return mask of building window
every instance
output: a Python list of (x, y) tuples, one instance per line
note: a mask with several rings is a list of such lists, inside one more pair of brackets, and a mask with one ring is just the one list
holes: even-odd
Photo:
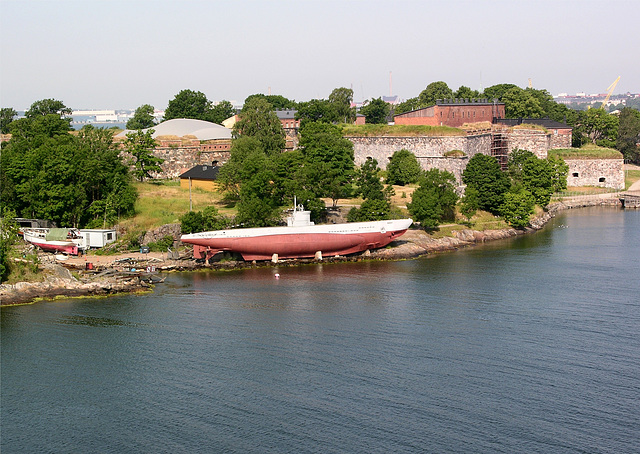
[(605, 182), (605, 177), (600, 177), (599, 180), (600, 184), (601, 183)]
[(573, 174), (572, 172), (572, 177), (573, 177), (577, 178), (579, 175), (579, 173), (578, 172), (574, 172)]

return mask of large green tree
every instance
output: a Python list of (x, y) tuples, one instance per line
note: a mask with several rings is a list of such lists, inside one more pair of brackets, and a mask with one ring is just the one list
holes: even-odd
[(152, 127), (156, 124), (154, 116), (154, 107), (148, 104), (144, 104), (136, 109), (133, 116), (128, 120), (126, 124), (126, 128), (130, 130), (144, 129)]
[(444, 81), (437, 81), (429, 84), (418, 96), (420, 107), (427, 107), (435, 104), (437, 99), (446, 99), (453, 98), (453, 92)]
[(626, 107), (620, 112), (619, 121), (619, 125), (617, 142), (616, 146), (619, 151), (623, 153), (624, 159), (635, 164), (640, 164), (640, 111)]
[(349, 193), (350, 185), (354, 172), (354, 157), (353, 144), (347, 139), (343, 138), (341, 129), (337, 126), (320, 122), (308, 122), (301, 125), (299, 142), (305, 162), (305, 176), (313, 187), (313, 192), (319, 196), (332, 198), (334, 206), (339, 198), (343, 197)]
[(245, 136), (253, 137), (261, 143), (265, 152), (270, 156), (274, 156), (280, 153), (284, 150), (286, 143), (286, 138), (282, 124), (270, 104), (265, 98), (255, 97), (245, 104), (241, 113), (240, 120), (233, 126), (233, 133), (235, 137), (241, 137)]
[(412, 200), (407, 207), (414, 220), (418, 222), (426, 229), (434, 229), (444, 220), (453, 220), (455, 216), (455, 206), (458, 198), (455, 192), (455, 176), (449, 172), (436, 169), (429, 169), (420, 179), (420, 185), (414, 192), (412, 196)]
[(5, 134), (9, 133), (9, 125), (14, 119), (17, 115), (17, 112), (12, 108), (0, 108), (0, 133)]
[(329, 96), (328, 101), (333, 107), (333, 111), (336, 117), (335, 121), (346, 123), (352, 123), (355, 119), (355, 109), (351, 105), (353, 101), (353, 90), (344, 87), (340, 87), (334, 89)]
[(505, 116), (508, 118), (542, 118), (544, 111), (540, 101), (531, 90), (525, 90), (515, 87), (504, 93), (501, 99), (505, 104)]
[(208, 121), (218, 124), (222, 124), (223, 121), (235, 115), (236, 111), (231, 102), (226, 100), (223, 100), (213, 106), (210, 113)]
[[(202, 92), (186, 89), (180, 91), (169, 103), (164, 116), (164, 120), (168, 120), (181, 118), (196, 119), (207, 121), (213, 121), (218, 118), (214, 114), (214, 108), (212, 104)], [(224, 117), (221, 121), (229, 117)]]
[(494, 214), (498, 214), (500, 205), (502, 204), (504, 194), (510, 187), (510, 180), (506, 173), (503, 172), (499, 163), (496, 158), (482, 154), (475, 154), (469, 161), (463, 173), (462, 180), (467, 186), (474, 188), (477, 193), (478, 207)]
[(394, 185), (404, 185), (416, 183), (423, 172), (414, 153), (404, 148), (393, 153), (386, 168), (387, 172), (387, 183)]
[(375, 98), (366, 102), (364, 106), (360, 109), (360, 113), (366, 117), (366, 123), (373, 124), (386, 124), (388, 115), (390, 110), (389, 104), (380, 98)]
[(118, 216), (125, 216), (132, 213), (136, 195), (130, 184), (128, 169), (123, 163), (118, 150), (113, 144), (112, 131), (86, 127), (78, 133), (77, 137), (70, 134), (68, 121), (55, 114), (45, 114), (17, 120), (11, 124), (12, 139), (3, 148), (0, 160), (2, 192), (1, 196), (4, 204), (23, 217), (49, 219), (63, 226), (82, 227), (92, 225), (112, 224)]
[(602, 109), (590, 109), (583, 113), (582, 117), (578, 126), (578, 130), (583, 133), (589, 138), (591, 142), (600, 146), (614, 148), (618, 135), (619, 120), (618, 116), (608, 113)]
[(155, 131), (151, 129), (144, 131), (139, 130), (126, 134), (126, 139), (124, 142), (124, 150), (131, 155), (132, 159), (131, 163), (134, 167), (133, 174), (141, 183), (146, 178), (151, 178), (151, 172), (162, 173), (162, 167), (160, 166), (165, 160), (157, 157), (152, 153), (156, 146), (156, 142), (152, 135)]
[(30, 118), (37, 116), (45, 116), (51, 114), (61, 117), (72, 115), (72, 110), (64, 105), (61, 101), (50, 98), (49, 99), (45, 99), (34, 102), (30, 107), (30, 109), (25, 112), (25, 117)]
[(255, 99), (263, 99), (269, 103), (274, 110), (278, 110), (295, 109), (297, 105), (295, 101), (289, 99), (281, 95), (266, 95), (259, 93), (250, 95), (245, 99), (244, 104), (245, 105), (249, 103)]

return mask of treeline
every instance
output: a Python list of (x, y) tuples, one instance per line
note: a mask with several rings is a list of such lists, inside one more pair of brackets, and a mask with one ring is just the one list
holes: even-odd
[(2, 144), (2, 152), (0, 156), (0, 195), (3, 211), (10, 210), (20, 217), (52, 220), (64, 227), (95, 227), (113, 224), (119, 218), (133, 214), (137, 194), (131, 183), (129, 170), (113, 140), (114, 131), (86, 126), (76, 134), (71, 134), (70, 119), (65, 116), (71, 112), (62, 102), (50, 99), (35, 102), (26, 113), (25, 117), (11, 122), (8, 129), (12, 135), (11, 140)]

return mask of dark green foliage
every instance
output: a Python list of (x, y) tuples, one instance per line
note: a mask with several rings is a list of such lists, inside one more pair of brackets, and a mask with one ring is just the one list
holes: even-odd
[(640, 165), (640, 111), (626, 107), (620, 112), (619, 121), (619, 127), (616, 148), (623, 153), (624, 159), (635, 164)]
[(45, 99), (34, 102), (29, 109), (25, 113), (26, 118), (32, 118), (38, 116), (55, 115), (59, 117), (69, 116), (72, 112), (72, 109), (68, 108), (60, 101), (53, 99)]
[(512, 183), (515, 188), (523, 188), (529, 192), (533, 197), (536, 204), (542, 207), (546, 207), (550, 200), (552, 194), (557, 191), (566, 188), (566, 179), (568, 167), (562, 159), (539, 159), (531, 152), (524, 150), (514, 150), (510, 155), (508, 165)]
[(460, 86), (456, 92), (454, 94), (454, 98), (461, 99), (477, 99), (481, 97), (481, 96), (480, 92), (476, 90), (472, 90), (470, 87), (464, 86)]
[(178, 119), (180, 118), (197, 119), (209, 121), (212, 107), (211, 103), (207, 98), (205, 94), (201, 92), (186, 89), (180, 91), (173, 99), (169, 101), (167, 109), (165, 111), (164, 120)]
[(273, 169), (273, 164), (264, 153), (252, 153), (246, 157), (243, 163), (243, 180), (239, 192), (238, 213), (235, 221), (245, 227), (259, 227), (275, 225), (279, 220), (277, 192), (274, 182), (275, 176)]
[(551, 178), (552, 180), (552, 192), (556, 192), (568, 189), (567, 188), (567, 180), (568, 172), (569, 168), (565, 161), (561, 158), (548, 157), (548, 159), (552, 174)]
[(150, 251), (155, 252), (167, 252), (168, 250), (173, 244), (175, 240), (172, 235), (168, 235), (155, 242), (150, 242), (148, 245)]
[(180, 218), (181, 224), (181, 232), (184, 234), (206, 231), (222, 230), (232, 226), (232, 221), (230, 218), (220, 215), (217, 209), (213, 206), (207, 206), (204, 210), (195, 212), (193, 210), (186, 213)]
[(544, 111), (540, 101), (530, 89), (523, 90), (523, 89), (517, 87), (509, 90), (503, 94), (501, 101), (505, 103), (505, 114), (506, 118), (542, 118)]
[(422, 170), (414, 154), (408, 150), (404, 149), (397, 151), (391, 156), (389, 164), (387, 166), (387, 184), (404, 185), (416, 183), (422, 174)]
[(469, 222), (476, 213), (479, 208), (478, 191), (473, 187), (467, 187), (464, 196), (461, 201), (460, 212)]
[(439, 81), (430, 83), (418, 96), (419, 103), (419, 107), (428, 107), (436, 104), (436, 100), (440, 100), (453, 98), (453, 92), (444, 81)]
[(4, 282), (10, 271), (10, 255), (11, 247), (17, 242), (18, 226), (14, 219), (16, 213), (9, 209), (4, 208), (0, 214), (0, 282)]
[(251, 176), (249, 172), (245, 169), (244, 163), (250, 155), (255, 153), (264, 155), (264, 149), (261, 143), (254, 137), (247, 136), (238, 138), (233, 140), (230, 152), (230, 159), (221, 167), (217, 180), (232, 199), (237, 199), (239, 196), (240, 186), (242, 182)]
[(360, 208), (352, 208), (347, 215), (347, 220), (350, 222), (360, 222), (390, 219), (391, 207), (389, 203), (384, 199), (367, 199), (361, 204)]
[(390, 107), (388, 103), (382, 100), (382, 98), (374, 98), (369, 101), (360, 109), (360, 113), (366, 117), (366, 124), (387, 124), (387, 116), (389, 115)]
[(615, 115), (609, 114), (602, 109), (590, 109), (581, 114), (578, 126), (578, 132), (582, 133), (589, 138), (591, 142), (600, 146), (611, 148), (615, 147), (618, 136), (619, 118)]
[(286, 143), (286, 139), (283, 127), (272, 107), (266, 99), (259, 97), (254, 97), (249, 102), (244, 105), (241, 115), (241, 119), (235, 124), (233, 130), (235, 137), (253, 137), (261, 143), (264, 150), (267, 155), (272, 156), (279, 154), (284, 150)]
[(502, 202), (504, 194), (510, 187), (510, 182), (508, 176), (502, 172), (500, 165), (497, 160), (493, 157), (481, 154), (475, 154), (469, 161), (463, 173), (462, 180), (468, 186), (472, 187), (477, 191), (479, 208), (490, 212), (497, 215)]
[(522, 189), (516, 192), (508, 192), (504, 194), (502, 205), (500, 207), (499, 213), (504, 219), (508, 223), (515, 228), (521, 229), (525, 227), (529, 224), (530, 217), (534, 210), (535, 200), (533, 195), (524, 189)]
[(217, 104), (212, 107), (210, 113), (207, 120), (217, 124), (222, 124), (223, 121), (235, 115), (235, 110), (233, 106), (230, 102), (226, 100), (222, 100)]
[(499, 84), (486, 88), (483, 93), (484, 97), (489, 99), (490, 101), (494, 99), (502, 100), (504, 94), (508, 91), (515, 88), (520, 88), (516, 85), (512, 84)]
[(379, 170), (377, 160), (370, 157), (368, 157), (358, 170), (356, 176), (356, 181), (357, 189), (354, 195), (361, 195), (365, 199), (385, 199), (384, 188), (379, 176)]
[(307, 122), (302, 125), (300, 131), (300, 144), (305, 164), (305, 177), (312, 191), (319, 197), (331, 197), (335, 204), (339, 198), (344, 197), (348, 194), (349, 188), (354, 172), (354, 154), (352, 142), (343, 138), (340, 128), (330, 124), (319, 122)]
[(5, 134), (9, 133), (9, 124), (15, 119), (13, 118), (17, 116), (17, 112), (12, 108), (0, 108), (0, 133)]
[(425, 172), (419, 181), (420, 187), (412, 194), (412, 202), (406, 205), (414, 220), (418, 222), (426, 229), (435, 229), (442, 220), (453, 220), (455, 216), (455, 206), (458, 198), (455, 192), (455, 176), (449, 172), (432, 169)]
[(287, 99), (283, 96), (279, 95), (263, 95), (265, 94), (257, 94), (249, 95), (245, 100), (243, 105), (249, 104), (252, 100), (257, 99), (262, 99), (267, 101), (271, 105), (272, 109), (278, 110), (295, 109), (297, 105), (295, 101)]
[(130, 118), (126, 124), (126, 128), (130, 130), (144, 129), (152, 127), (155, 125), (154, 112), (154, 107), (148, 104), (144, 104), (136, 109), (134, 113), (133, 117)]
[(298, 105), (298, 109), (296, 115), (296, 119), (301, 119), (301, 125), (307, 122), (316, 122), (333, 123), (338, 121), (338, 115), (333, 104), (327, 100), (313, 99), (307, 102), (300, 102)]
[(151, 178), (151, 172), (161, 173), (163, 168), (159, 165), (164, 162), (164, 159), (154, 156), (153, 151), (156, 146), (155, 140), (152, 136), (155, 130), (149, 129), (144, 132), (140, 130), (126, 134), (127, 139), (124, 142), (125, 151), (132, 155), (132, 163), (134, 167), (133, 175), (141, 182), (146, 178)]
[(355, 109), (350, 106), (353, 100), (353, 90), (344, 87), (340, 87), (333, 90), (329, 96), (328, 100), (332, 108), (333, 113), (335, 117), (334, 121), (345, 123), (352, 123), (355, 119)]
[(123, 163), (118, 150), (113, 144), (112, 131), (85, 127), (75, 137), (69, 133), (69, 123), (55, 114), (45, 114), (14, 121), (10, 127), (13, 134), (10, 142), (4, 146), (0, 156), (1, 174), (0, 178), (3, 203), (17, 212), (21, 217), (49, 219), (64, 227), (100, 226), (113, 223), (119, 217), (133, 213), (136, 194), (131, 186), (127, 167)]

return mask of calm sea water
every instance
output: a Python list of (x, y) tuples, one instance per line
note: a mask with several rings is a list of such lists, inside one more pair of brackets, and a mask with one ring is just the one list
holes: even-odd
[(184, 452), (278, 453), (503, 452), (631, 453), (640, 448), (640, 211), (585, 209), (560, 215), (544, 231), (521, 238), (412, 261), (288, 267), (217, 273), (170, 274), (154, 294), (98, 299), (72, 299), (1, 309), (1, 453), (97, 452), (101, 453)]

